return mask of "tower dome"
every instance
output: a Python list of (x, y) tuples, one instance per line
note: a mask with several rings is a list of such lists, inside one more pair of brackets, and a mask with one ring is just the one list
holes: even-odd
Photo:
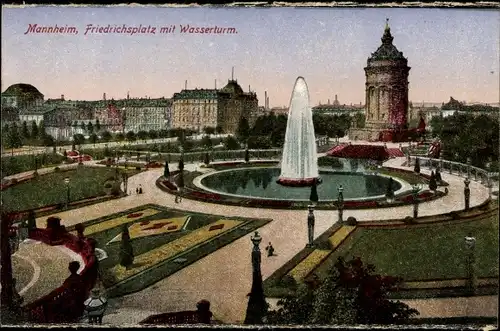
[(222, 89), (221, 91), (224, 92), (232, 94), (242, 94), (244, 93), (243, 90), (239, 84), (234, 80), (229, 80), (228, 84), (223, 88)]

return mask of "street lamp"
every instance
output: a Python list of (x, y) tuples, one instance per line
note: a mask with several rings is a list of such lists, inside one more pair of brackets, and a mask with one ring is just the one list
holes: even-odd
[(476, 238), (470, 234), (464, 238), (465, 245), (466, 251), (466, 265), (467, 271), (466, 288), (469, 294), (474, 294), (475, 290), (475, 274), (474, 270), (475, 254), (475, 250)]
[(341, 184), (338, 188), (338, 220), (340, 223), (343, 222), (343, 212), (344, 204), (343, 191), (343, 187)]
[(314, 212), (314, 205), (308, 205), (308, 209), (309, 211), (307, 219), (308, 225), (308, 242), (306, 246), (307, 247), (311, 247), (313, 246), (314, 234), (315, 219)]
[(464, 180), (464, 186), (465, 184), (464, 190), (465, 206), (465, 210), (468, 210), (470, 206), (470, 189), (469, 187), (470, 181), (468, 177)]
[(418, 216), (418, 193), (421, 189), (421, 186), (417, 184), (413, 184), (412, 186), (413, 204), (414, 208), (413, 209), (413, 217), (415, 220)]
[(67, 191), (66, 208), (66, 210), (69, 206), (70, 198), (70, 188), (69, 184), (70, 182), (70, 178), (65, 176), (64, 181), (66, 185)]
[(84, 309), (87, 314), (89, 323), (93, 324), (95, 323), (102, 324), (102, 319), (108, 304), (107, 300), (104, 296), (100, 295), (99, 289), (95, 288), (91, 290), (90, 296), (84, 303)]

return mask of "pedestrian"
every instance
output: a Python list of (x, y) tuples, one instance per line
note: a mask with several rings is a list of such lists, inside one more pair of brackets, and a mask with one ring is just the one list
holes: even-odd
[(180, 188), (179, 189), (178, 193), (179, 201), (180, 202), (182, 202), (182, 192)]
[(140, 184), (139, 186), (139, 194), (142, 194), (143, 192), (142, 186)]
[(265, 249), (267, 252), (267, 256), (270, 257), (274, 255), (274, 249), (270, 241), (268, 245)]
[(139, 189), (140, 188), (136, 187), (136, 194), (139, 194)]
[(179, 197), (177, 191), (175, 194), (175, 203), (179, 203)]

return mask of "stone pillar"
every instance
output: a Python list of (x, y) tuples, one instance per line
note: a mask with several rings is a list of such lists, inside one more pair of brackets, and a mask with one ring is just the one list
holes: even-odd
[(464, 181), (464, 186), (465, 184), (464, 190), (465, 206), (465, 210), (468, 210), (470, 206), (470, 189), (469, 187), (470, 181), (467, 177)]
[(343, 213), (344, 203), (343, 192), (343, 188), (341, 184), (338, 189), (338, 222), (341, 223), (343, 222)]
[(476, 238), (469, 234), (469, 235), (465, 237), (466, 259), (466, 268), (467, 272), (466, 279), (466, 290), (468, 295), (474, 295), (476, 287), (475, 266), (475, 248)]
[(309, 211), (307, 219), (308, 229), (308, 242), (306, 246), (307, 247), (311, 247), (313, 246), (314, 236), (315, 217), (314, 214), (314, 205), (309, 205), (308, 207)]

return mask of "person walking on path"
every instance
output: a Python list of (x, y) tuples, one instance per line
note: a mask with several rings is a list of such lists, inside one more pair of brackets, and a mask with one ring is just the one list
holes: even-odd
[(275, 251), (270, 241), (268, 245), (266, 248), (265, 248), (267, 252), (267, 256), (270, 257), (274, 255), (274, 251)]

